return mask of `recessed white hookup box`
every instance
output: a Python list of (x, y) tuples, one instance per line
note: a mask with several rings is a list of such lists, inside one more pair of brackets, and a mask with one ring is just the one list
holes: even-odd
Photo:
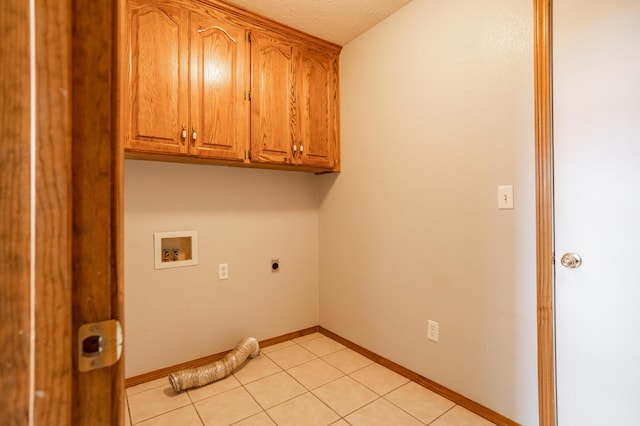
[(164, 232), (154, 233), (154, 257), (155, 269), (160, 269), (198, 265), (198, 250), (197, 231), (176, 231), (174, 232)]

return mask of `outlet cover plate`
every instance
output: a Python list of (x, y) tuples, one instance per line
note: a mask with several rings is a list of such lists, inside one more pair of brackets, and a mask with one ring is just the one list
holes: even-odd
[(427, 328), (428, 328), (427, 332), (428, 332), (427, 336), (429, 340), (436, 342), (438, 342), (439, 338), (439, 323), (431, 320), (428, 320)]
[(225, 280), (229, 278), (229, 273), (228, 264), (226, 263), (220, 263), (222, 264), (218, 264), (218, 279), (221, 280)]

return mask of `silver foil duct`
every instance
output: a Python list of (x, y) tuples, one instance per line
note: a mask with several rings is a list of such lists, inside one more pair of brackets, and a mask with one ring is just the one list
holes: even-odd
[(249, 357), (253, 358), (258, 355), (260, 351), (258, 341), (252, 337), (244, 339), (230, 352), (221, 359), (213, 363), (204, 366), (188, 369), (181, 370), (170, 374), (168, 377), (174, 391), (177, 393), (191, 388), (203, 386), (224, 378), (230, 374), (238, 367)]

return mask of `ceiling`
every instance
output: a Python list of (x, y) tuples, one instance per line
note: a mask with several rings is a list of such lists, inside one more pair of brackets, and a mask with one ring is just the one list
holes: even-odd
[(411, 1), (412, 0), (227, 0), (227, 2), (234, 4), (299, 30), (339, 45), (344, 45)]

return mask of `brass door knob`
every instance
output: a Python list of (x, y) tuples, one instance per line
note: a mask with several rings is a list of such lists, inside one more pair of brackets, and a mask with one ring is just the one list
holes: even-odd
[(571, 269), (577, 268), (582, 264), (582, 260), (580, 256), (578, 254), (574, 253), (566, 253), (561, 257), (561, 262), (562, 266), (569, 268), (573, 268)]

